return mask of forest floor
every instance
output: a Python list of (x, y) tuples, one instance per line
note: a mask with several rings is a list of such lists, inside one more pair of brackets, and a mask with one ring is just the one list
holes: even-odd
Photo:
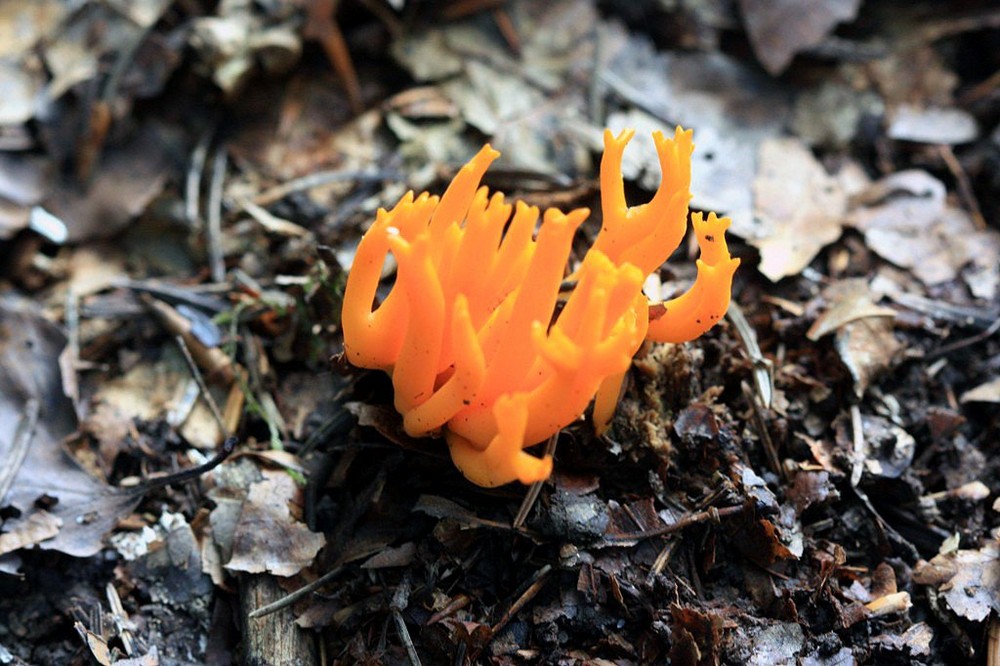
[[(175, 0), (8, 0), (0, 4), (0, 518), (0, 664), (809, 664), (1000, 664), (1000, 9), (991, 1), (816, 0), (805, 13), (793, 0), (448, 0)], [(635, 358), (612, 427), (599, 438), (583, 419), (559, 436), (552, 479), (532, 487), (478, 488), (456, 471), (442, 440), (406, 437), (385, 375), (346, 364), (339, 321), (345, 279), (363, 230), (408, 190), (439, 192), (486, 141), (503, 153), (484, 183), (536, 206), (595, 210), (576, 236), (582, 250), (600, 229), (598, 170), (603, 129), (637, 128), (624, 165), (630, 203), (646, 202), (661, 180), (650, 133), (679, 125), (695, 130), (691, 208), (730, 215), (729, 247), (741, 261), (727, 318), (694, 343), (645, 345)], [(696, 244), (686, 242), (646, 285), (666, 298), (683, 291), (695, 276)]]

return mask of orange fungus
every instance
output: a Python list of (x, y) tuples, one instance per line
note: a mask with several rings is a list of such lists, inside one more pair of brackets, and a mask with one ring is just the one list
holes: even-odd
[[(700, 336), (720, 319), (728, 308), (732, 279), (739, 260), (730, 257), (725, 237), (729, 219), (691, 214), (700, 254), (696, 281), (686, 293), (664, 303), (649, 303), (641, 285), (679, 245), (687, 231), (693, 133), (677, 128), (672, 139), (653, 133), (663, 180), (649, 203), (628, 207), (620, 168), (624, 148), (635, 132), (605, 133), (600, 177), (603, 224), (596, 240), (572, 274), (575, 285), (569, 294), (559, 292), (566, 276), (574, 233), (589, 215), (589, 209), (543, 212), (522, 202), (506, 203), (503, 195), (479, 186), (486, 169), (500, 154), (487, 145), (460, 170), (442, 196), (407, 193), (391, 211), (381, 210), (359, 244), (344, 295), (342, 323), (347, 359), (356, 366), (383, 370), (392, 376), (396, 409), (402, 414), (405, 432), (416, 437), (442, 432), (455, 464), (471, 482), (490, 488), (516, 480), (526, 484), (549, 478), (553, 460), (532, 455), (523, 449), (544, 441), (579, 418), (594, 400), (594, 423), (600, 432), (610, 423), (626, 371), (643, 341), (684, 342)], [(398, 266), (395, 282), (387, 297), (373, 309), (385, 259), (391, 252)]]

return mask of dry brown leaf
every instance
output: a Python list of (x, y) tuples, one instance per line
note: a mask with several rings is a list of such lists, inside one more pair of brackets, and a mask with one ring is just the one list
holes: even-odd
[(251, 485), (235, 527), (232, 556), (226, 565), (226, 570), (253, 573), (265, 573), (285, 577), (292, 576), (311, 564), (316, 555), (325, 544), (325, 536), (311, 531), (291, 513), (290, 504), (301, 502), (301, 490), (287, 473), (264, 470), (264, 479)]
[(967, 391), (961, 395), (960, 401), (964, 403), (969, 402), (977, 402), (1000, 403), (1000, 378), (996, 378)]
[[(62, 440), (76, 428), (76, 419), (72, 404), (63, 394), (58, 358), (66, 340), (56, 326), (39, 316), (33, 304), (7, 297), (0, 300), (0, 470), (3, 477), (13, 473), (12, 485), (6, 497), (0, 498), (0, 506), (17, 508), (21, 515), (4, 523), (5, 532), (22, 534), (23, 545), (36, 542), (39, 548), (59, 551), (78, 557), (90, 557), (102, 549), (104, 536), (138, 503), (139, 495), (110, 489), (86, 473), (62, 448)], [(22, 464), (18, 469), (9, 470), (4, 467), (12, 464), (12, 446), (27, 405), (32, 398), (40, 404), (40, 416)], [(46, 510), (36, 506), (36, 500), (57, 500), (46, 511), (63, 524), (53, 537), (48, 530), (37, 531), (30, 526), (38, 524), (35, 514)], [(42, 541), (24, 540), (29, 533)]]
[(839, 356), (854, 380), (855, 393), (859, 396), (863, 395), (873, 379), (888, 367), (902, 346), (893, 334), (895, 310), (875, 304), (872, 291), (864, 279), (849, 279), (835, 283), (823, 291), (823, 297), (830, 302), (830, 307), (819, 316), (807, 332), (808, 339), (816, 340), (831, 333), (836, 333), (834, 344)]
[(826, 0), (804, 3), (797, 0), (740, 0), (739, 4), (754, 52), (766, 70), (773, 75), (779, 74), (787, 68), (796, 54), (819, 44), (828, 36), (839, 23), (853, 20), (857, 15), (862, 0)]
[(145, 210), (147, 206), (162, 190), (173, 168), (168, 156), (169, 143), (177, 138), (169, 139), (165, 130), (157, 129), (155, 125), (143, 125), (144, 129), (126, 144), (106, 150), (92, 181), (84, 188), (66, 180), (60, 183), (45, 201), (44, 206), (66, 224), (69, 241), (76, 242), (112, 236), (120, 231)]
[(17, 528), (0, 534), (0, 556), (5, 554), (40, 543), (57, 535), (62, 525), (62, 520), (43, 510), (39, 510), (30, 514), (28, 518), (20, 523)]
[(1000, 289), (1000, 233), (990, 229), (978, 231), (967, 212), (947, 205), (945, 185), (929, 174), (918, 170), (908, 170), (895, 173), (874, 183), (857, 197), (858, 204), (849, 215), (848, 222), (863, 233), (868, 247), (888, 261), (910, 270), (927, 286), (953, 280), (962, 275), (977, 298), (993, 299)]
[(775, 282), (786, 276), (799, 274), (825, 246), (839, 238), (848, 198), (837, 178), (829, 175), (802, 141), (792, 138), (766, 139), (761, 146), (757, 175), (753, 183), (754, 199), (754, 213), (761, 227), (750, 241), (761, 253), (760, 272)]
[(927, 576), (922, 577), (931, 584), (938, 584), (938, 589), (951, 609), (957, 614), (971, 621), (982, 621), (992, 612), (1000, 612), (1000, 544), (995, 538), (978, 550), (961, 550), (945, 555), (939, 555), (931, 560), (930, 566), (937, 570), (954, 571), (954, 575), (940, 583)]
[(893, 319), (897, 312), (892, 308), (876, 305), (873, 299), (874, 294), (865, 280), (859, 279), (849, 279), (835, 283), (824, 291), (823, 297), (830, 302), (830, 306), (818, 316), (806, 334), (808, 339), (815, 341), (855, 321), (871, 318), (884, 318)]

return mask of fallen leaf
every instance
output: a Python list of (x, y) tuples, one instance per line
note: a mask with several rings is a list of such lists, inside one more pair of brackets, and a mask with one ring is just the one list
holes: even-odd
[(837, 178), (830, 176), (803, 142), (794, 138), (766, 139), (761, 146), (757, 174), (753, 184), (755, 216), (759, 224), (757, 233), (749, 242), (760, 250), (761, 258), (759, 271), (775, 282), (786, 276), (799, 274), (825, 246), (840, 237), (848, 198)]
[(177, 137), (170, 136), (166, 129), (144, 123), (144, 129), (127, 143), (106, 149), (101, 158), (100, 167), (87, 187), (81, 187), (68, 180), (60, 182), (44, 203), (46, 209), (65, 222), (70, 243), (112, 236), (120, 231), (145, 210), (147, 206), (162, 190), (174, 167), (168, 156), (170, 143), (178, 141)]
[(267, 573), (283, 577), (292, 576), (311, 564), (316, 555), (325, 544), (325, 536), (311, 531), (291, 514), (290, 503), (301, 501), (301, 490), (287, 473), (264, 470), (264, 479), (251, 485), (235, 527), (232, 556), (225, 566), (229, 571), (242, 571), (250, 573)]
[(892, 319), (897, 315), (896, 310), (888, 307), (875, 305), (874, 295), (867, 282), (862, 279), (850, 279), (837, 282), (825, 289), (822, 297), (830, 303), (829, 307), (818, 316), (806, 334), (808, 340), (816, 341), (827, 335), (832, 333), (855, 321), (871, 318), (885, 318)]
[(796, 54), (820, 44), (839, 23), (850, 21), (856, 18), (862, 0), (822, 0), (805, 3), (794, 0), (740, 0), (739, 4), (754, 53), (767, 71), (773, 75), (779, 74), (787, 68)]
[(30, 514), (28, 518), (19, 524), (17, 529), (7, 531), (0, 535), (0, 556), (44, 541), (57, 535), (62, 525), (62, 520), (43, 510), (39, 510)]
[[(57, 550), (76, 557), (89, 557), (102, 550), (104, 537), (122, 517), (132, 511), (140, 498), (138, 494), (109, 488), (85, 472), (62, 448), (62, 440), (76, 429), (73, 405), (63, 393), (58, 358), (66, 340), (55, 325), (38, 315), (36, 306), (9, 296), (0, 300), (0, 468), (15, 462), (11, 455), (28, 401), (36, 400), (40, 406), (40, 415), (21, 466), (14, 470), (3, 470), (2, 477), (13, 471), (9, 493), (0, 499), (0, 506), (15, 508), (20, 516), (4, 521), (4, 532), (19, 534), (23, 546), (35, 544), (41, 549)], [(51, 530), (35, 530), (39, 520), (35, 515), (44, 511), (51, 515), (40, 519), (52, 526), (52, 518), (62, 522), (58, 534), (51, 535)], [(45, 500), (45, 510), (36, 506), (37, 500)], [(25, 538), (32, 533), (36, 539)]]
[(1000, 612), (1000, 545), (995, 538), (978, 550), (959, 550), (946, 555), (938, 555), (931, 560), (929, 566), (937, 570), (955, 571), (953, 575), (943, 580), (925, 575), (914, 580), (927, 580), (929, 584), (935, 584), (950, 608), (958, 615), (972, 621), (982, 621), (992, 612)]
[(932, 144), (958, 144), (970, 142), (977, 138), (979, 130), (976, 120), (971, 114), (961, 109), (952, 107), (920, 107), (910, 104), (903, 104), (893, 110), (887, 134), (892, 139)]
[(873, 300), (874, 296), (868, 283), (862, 279), (849, 279), (835, 283), (824, 290), (823, 297), (830, 302), (830, 307), (819, 316), (807, 332), (807, 339), (816, 340), (831, 333), (836, 333), (834, 344), (838, 354), (854, 380), (854, 391), (859, 397), (863, 395), (872, 381), (889, 366), (901, 348), (901, 344), (895, 338), (893, 320), (897, 312), (891, 308), (876, 305)]
[(969, 402), (977, 402), (1000, 403), (1000, 378), (997, 378), (980, 385), (963, 393), (959, 400), (964, 403)]
[(892, 263), (909, 270), (927, 286), (953, 280), (963, 275), (976, 298), (993, 299), (1000, 289), (1000, 233), (992, 229), (978, 230), (968, 214), (947, 204), (945, 185), (925, 171), (905, 170), (886, 177), (873, 184), (856, 198), (858, 204), (849, 214), (847, 222), (861, 231), (869, 248)]

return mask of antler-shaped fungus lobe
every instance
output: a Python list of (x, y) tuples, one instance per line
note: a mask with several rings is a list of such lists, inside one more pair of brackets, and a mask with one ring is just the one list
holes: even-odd
[[(677, 129), (672, 139), (653, 134), (664, 179), (649, 203), (629, 208), (625, 201), (621, 165), (623, 149), (635, 132), (605, 133), (605, 152), (601, 167), (603, 228), (573, 276), (577, 284), (555, 315), (575, 232), (590, 213), (586, 208), (565, 213), (549, 208), (538, 226), (539, 210), (519, 202), (513, 207), (478, 185), (488, 166), (499, 154), (487, 145), (458, 173), (441, 198), (408, 192), (391, 211), (381, 210), (359, 245), (345, 291), (342, 321), (347, 358), (355, 365), (383, 370), (392, 375), (396, 407), (410, 436), (423, 436), (442, 430), (455, 464), (472, 483), (491, 487), (517, 480), (528, 484), (550, 476), (552, 457), (538, 458), (523, 451), (578, 419), (594, 399), (594, 423), (602, 431), (610, 422), (627, 368), (644, 339), (677, 342), (693, 339), (712, 326), (728, 307), (732, 276), (739, 261), (730, 257), (725, 240), (726, 218), (691, 216), (701, 250), (696, 281), (688, 292), (666, 303), (650, 304), (640, 290), (644, 279), (674, 251), (686, 232), (690, 182), (691, 132)], [(383, 266), (390, 252), (399, 264), (395, 284), (381, 305), (372, 309)]]

